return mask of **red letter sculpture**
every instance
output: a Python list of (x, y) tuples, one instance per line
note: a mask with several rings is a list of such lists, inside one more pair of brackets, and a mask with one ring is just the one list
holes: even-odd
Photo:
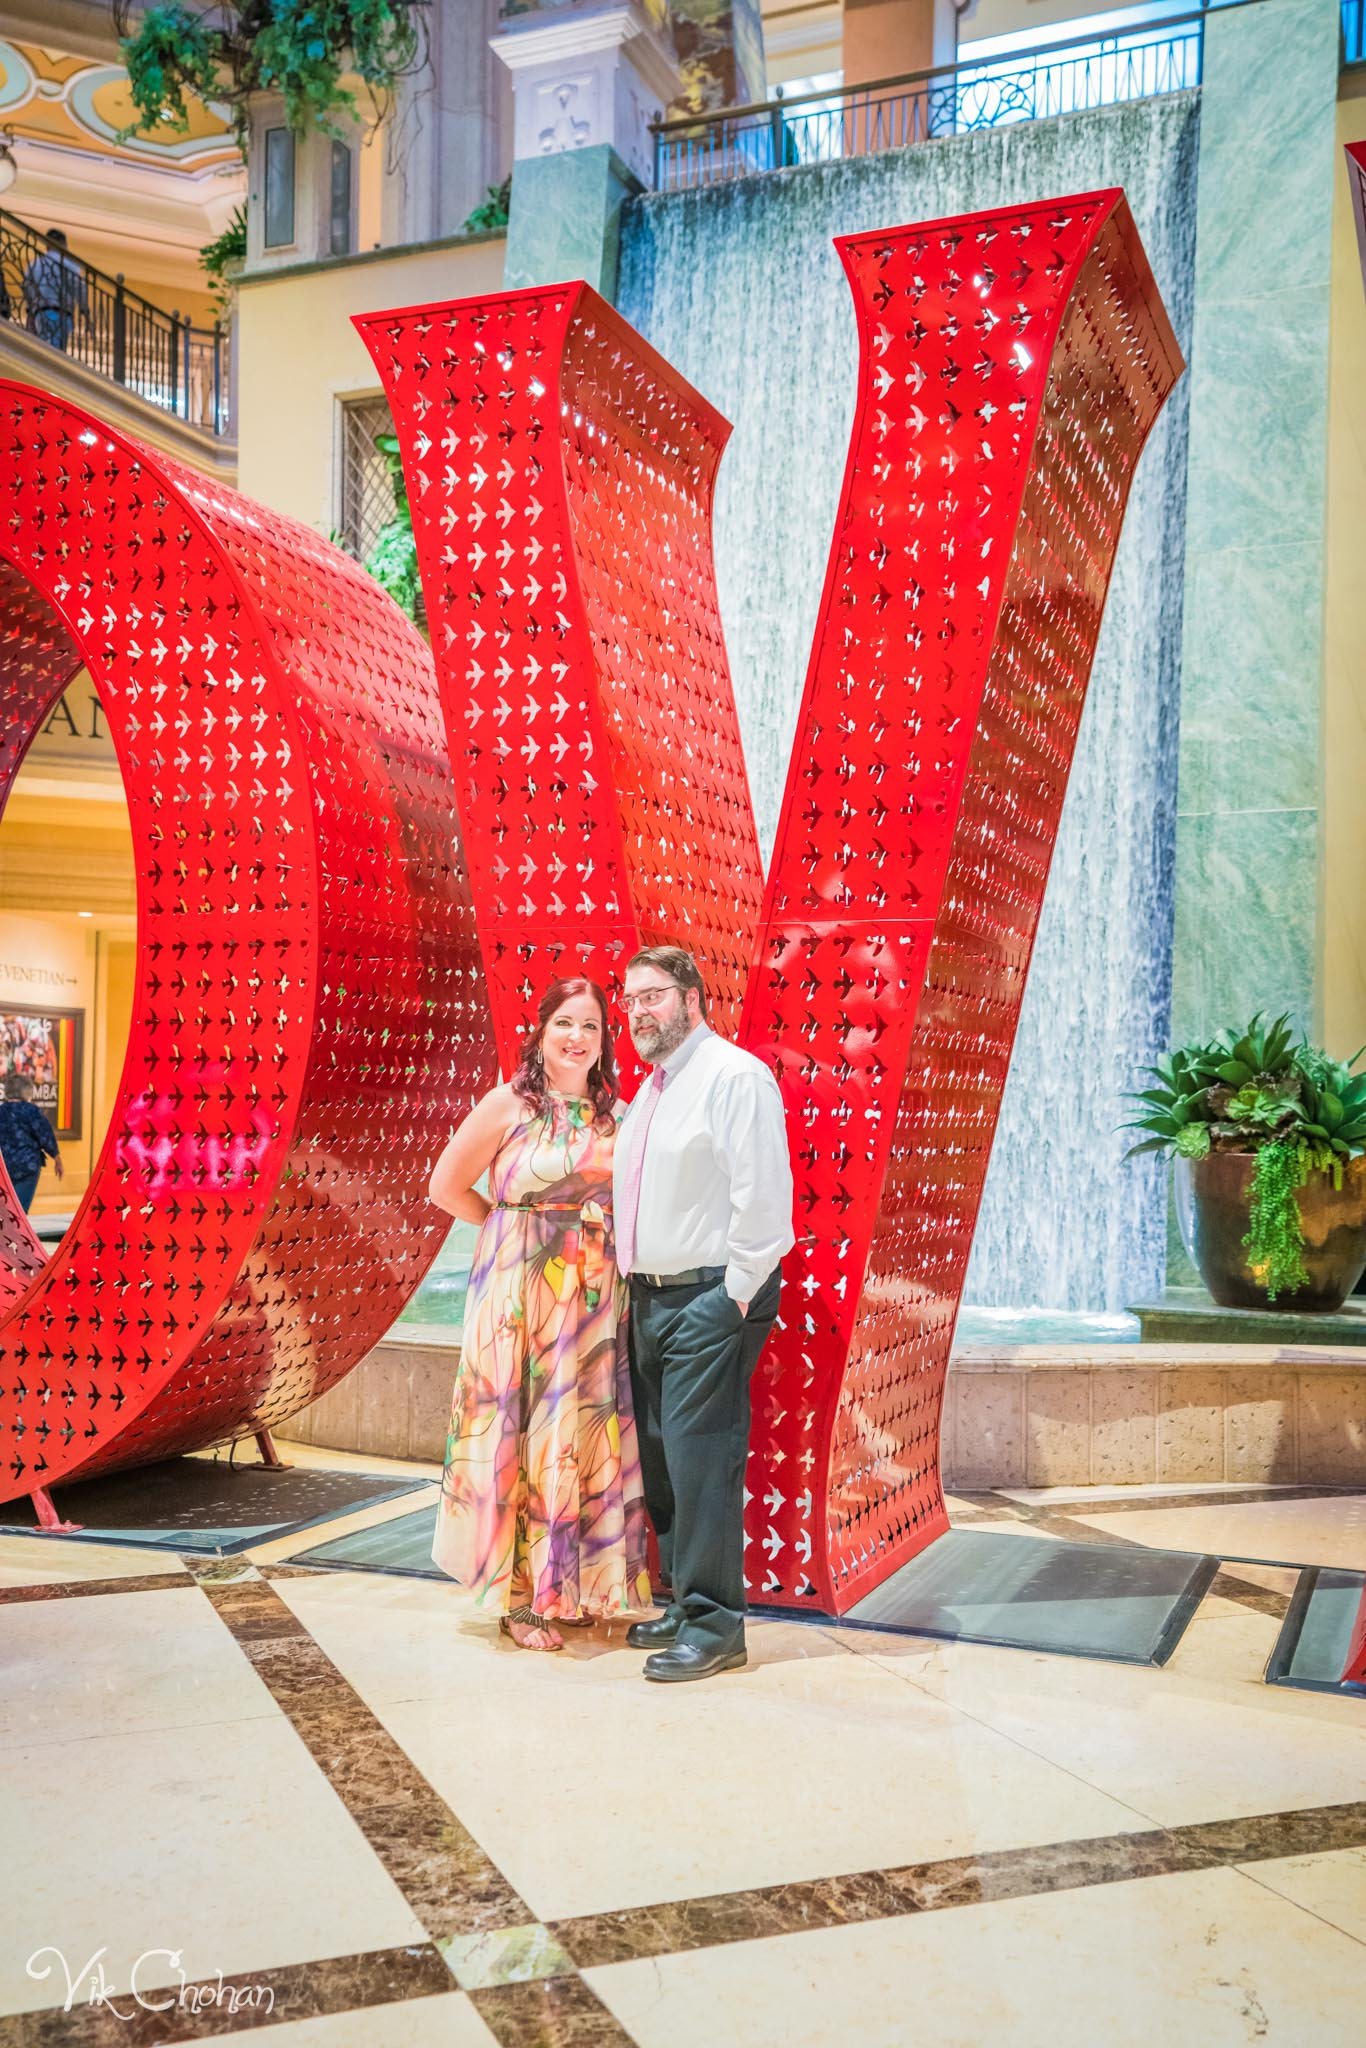
[(0, 1438), (5, 1498), (125, 1466), (269, 1427), (338, 1382), (394, 1320), (440, 1246), (445, 1228), (425, 1197), (431, 1160), (493, 1066), (468, 886), (451, 821), (452, 790), (431, 661), (420, 637), (360, 568), (321, 540), (42, 393), (2, 383), (6, 517), (0, 543), (5, 701), (0, 801), (50, 705), (83, 661), (96, 681), (127, 786), (137, 868), (139, 964), (129, 1046), (110, 1127), (74, 1224), (49, 1263), (0, 1175)]
[(1115, 190), (843, 240), (862, 344), (851, 449), (772, 868), (753, 952), (757, 857), (715, 599), (708, 534), (712, 480), (725, 427), (701, 398), (581, 284), (416, 309), (359, 320), (390, 397), (402, 443), (493, 1008), (505, 1061), (538, 988), (563, 959), (611, 980), (637, 944), (669, 937), (693, 946), (706, 965), (726, 1029), (742, 969), (752, 963), (741, 1034), (779, 1073), (790, 1116), (799, 1211), (780, 1324), (758, 1375), (749, 1483), (749, 1582), (762, 1603), (842, 1613), (946, 1527), (938, 1458), (939, 1416), (953, 1326), (1115, 548), (1137, 456), (1183, 364), (1122, 194)]
[(459, 807), (500, 1054), (508, 1072), (537, 996), (555, 974), (583, 971), (612, 986), (643, 936), (674, 935), (708, 962), (719, 1029), (736, 1030), (764, 885), (715, 593), (710, 524), (714, 479), (728, 424), (591, 289), (580, 283), (356, 320), (383, 376), (398, 425), (438, 674), (441, 679)]

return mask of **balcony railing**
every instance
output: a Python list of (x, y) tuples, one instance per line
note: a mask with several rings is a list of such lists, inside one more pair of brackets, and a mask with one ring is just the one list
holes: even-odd
[(1342, 58), (1344, 64), (1353, 65), (1366, 61), (1366, 0), (1341, 0)]
[(150, 304), (123, 283), (88, 264), (23, 221), (0, 210), (0, 318), (21, 325), (70, 358), (134, 392), (153, 405), (221, 438), (230, 433), (228, 332), (224, 327), (202, 328)]
[(863, 156), (1010, 123), (1035, 120), (1186, 89), (1201, 83), (1204, 11), (1113, 34), (1076, 37), (1020, 55), (979, 59), (872, 84), (748, 105), (709, 116), (676, 118), (655, 125), (655, 189), (669, 191), (698, 187), (801, 164)]

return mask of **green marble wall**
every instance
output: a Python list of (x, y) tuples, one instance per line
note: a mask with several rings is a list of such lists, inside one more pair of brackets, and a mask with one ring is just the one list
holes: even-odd
[(1257, 1008), (1290, 1009), (1305, 1030), (1315, 1028), (1320, 826), (1330, 261), (1339, 51), (1338, 0), (1265, 0), (1265, 4), (1211, 12), (1206, 21), (1198, 183), (1195, 316), (1192, 342), (1172, 1025), (1178, 1039), (1245, 1019)]
[(582, 278), (609, 299), (616, 295), (620, 214), (624, 200), (640, 190), (639, 184), (609, 144), (601, 144), (517, 161), (513, 174), (504, 275), (506, 288), (512, 289)]

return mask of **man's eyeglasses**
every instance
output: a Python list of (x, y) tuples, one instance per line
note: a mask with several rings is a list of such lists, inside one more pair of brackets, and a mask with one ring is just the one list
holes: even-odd
[(636, 991), (621, 997), (621, 1007), (629, 1017), (637, 1007), (654, 1010), (669, 996), (678, 991), (679, 986), (676, 982)]

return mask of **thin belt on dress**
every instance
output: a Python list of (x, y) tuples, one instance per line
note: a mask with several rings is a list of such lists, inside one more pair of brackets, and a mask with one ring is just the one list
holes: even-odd
[(602, 1296), (607, 1248), (608, 1223), (605, 1211), (598, 1202), (573, 1203), (549, 1201), (499, 1201), (491, 1202), (490, 1208), (515, 1212), (561, 1214), (577, 1217), (579, 1228), (566, 1231), (564, 1249), (564, 1264), (576, 1270), (587, 1307), (597, 1308)]

